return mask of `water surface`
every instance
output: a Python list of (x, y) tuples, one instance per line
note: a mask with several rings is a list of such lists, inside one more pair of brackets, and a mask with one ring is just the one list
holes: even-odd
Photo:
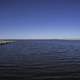
[(80, 77), (80, 41), (78, 40), (71, 41), (70, 39), (70, 41), (64, 40), (17, 40), (16, 43), (9, 44), (5, 45), (0, 45), (0, 78), (2, 79), (6, 78), (4, 79), (11, 78), (16, 78), (17, 80), (20, 79), (25, 80), (23, 79), (39, 80), (37, 79), (41, 80), (52, 79), (71, 78), (80, 78), (79, 75)]

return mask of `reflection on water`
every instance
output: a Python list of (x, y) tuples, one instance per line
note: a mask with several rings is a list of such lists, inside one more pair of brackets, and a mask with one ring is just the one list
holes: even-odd
[(17, 79), (23, 79), (21, 80), (27, 79), (38, 80), (38, 79), (42, 80), (49, 79), (53, 79), (70, 78), (80, 78), (79, 75), (80, 77), (80, 41), (67, 41), (61, 40), (63, 41), (59, 40), (61, 41), (53, 40), (17, 40), (16, 43), (11, 44), (3, 45), (0, 46), (0, 78), (2, 79), (11, 78), (13, 77)]

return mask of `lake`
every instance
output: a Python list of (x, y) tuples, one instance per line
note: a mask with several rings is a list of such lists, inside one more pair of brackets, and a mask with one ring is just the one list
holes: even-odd
[(80, 41), (78, 40), (16, 40), (16, 43), (8, 44), (4, 45), (0, 45), (0, 80), (5, 80), (15, 78), (17, 80), (39, 80), (62, 79), (70, 78), (71, 79), (76, 78), (80, 78)]

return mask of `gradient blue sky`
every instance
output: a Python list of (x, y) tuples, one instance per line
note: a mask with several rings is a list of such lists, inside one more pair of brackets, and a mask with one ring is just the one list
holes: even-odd
[(0, 0), (0, 39), (31, 39), (80, 39), (80, 0)]

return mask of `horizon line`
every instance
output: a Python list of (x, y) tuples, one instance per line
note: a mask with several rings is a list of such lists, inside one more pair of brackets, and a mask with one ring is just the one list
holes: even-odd
[(4, 39), (0, 39), (1, 40), (80, 40), (80, 39), (54, 39), (50, 38), (52, 39), (46, 38), (47, 39), (41, 38), (42, 39), (34, 38), (36, 39), (32, 38), (34, 39), (30, 38), (26, 39), (28, 38), (21, 39), (23, 38), (6, 38)]

